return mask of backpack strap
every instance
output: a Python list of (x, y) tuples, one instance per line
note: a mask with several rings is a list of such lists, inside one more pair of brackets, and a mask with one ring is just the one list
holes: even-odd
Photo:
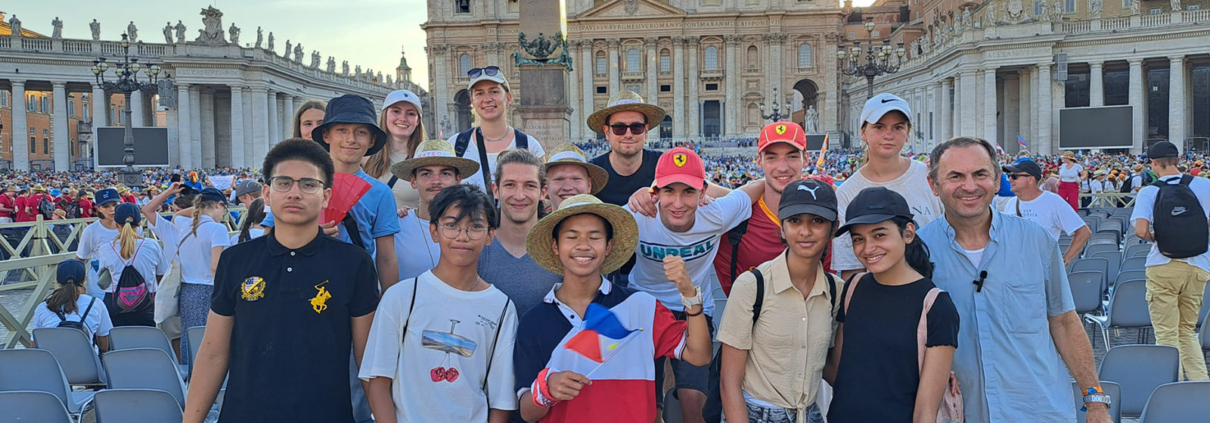
[(479, 157), (480, 169), (480, 174), (482, 175), (484, 191), (491, 200), (490, 204), (495, 205), (495, 199), (491, 189), (492, 185), (490, 180), (491, 176), (490, 175), (491, 171), (486, 151), (485, 142), (481, 130), (475, 129), (474, 134)]
[(392, 175), (387, 184), (389, 187), (393, 189), (395, 185), (399, 180), (398, 176)]
[(341, 222), (347, 229), (350, 239), (354, 245), (364, 249), (365, 245), (362, 239), (359, 230), (359, 226), (354, 215), (350, 212), (344, 218)]
[(843, 303), (843, 308), (847, 318), (849, 305), (850, 305), (852, 298), (851, 298), (857, 284), (868, 272), (864, 272), (862, 273), (856, 274), (850, 278), (848, 282), (846, 283), (845, 296)]
[(473, 132), (477, 128), (472, 128), (465, 131), (460, 132), (456, 135), (454, 148), (455, 147), (455, 155), (460, 158), (464, 156), (465, 152), (468, 147), (470, 138)]
[(403, 334), (401, 337), (401, 342), (406, 339), (407, 331), (408, 326), (410, 322), (410, 318), (414, 309), (416, 298), (418, 295), (418, 277), (414, 277), (413, 280), (414, 287), (413, 294), (409, 308), (409, 312), (407, 318), (405, 318), (405, 323), (403, 329)]
[(731, 283), (734, 284), (737, 276), (738, 250), (743, 237), (745, 235), (748, 228), (749, 220), (745, 219), (727, 233), (727, 237), (731, 244), (731, 259), (729, 275), (731, 279)]
[(529, 137), (520, 130), (514, 127), (514, 140), (517, 148), (522, 149), (528, 149), (528, 141)]
[(500, 333), (503, 325), (503, 319), (507, 311), (507, 307), (511, 303), (511, 299), (506, 297), (506, 302), (499, 317), (495, 337), (488, 357), (488, 361), (481, 389), (486, 395), (486, 390), (494, 357), (494, 353), (499, 340)]
[(763, 276), (759, 269), (752, 269), (750, 272), (756, 277), (756, 293), (753, 308), (753, 314), (752, 321), (754, 327), (757, 322), (762, 312), (765, 293), (765, 285)]
[(829, 295), (831, 310), (833, 317), (835, 316), (836, 307), (837, 303), (836, 294), (836, 283), (833, 275), (824, 271), (828, 283)]
[(917, 340), (918, 358), (918, 370), (922, 372), (926, 346), (928, 327), (928, 315), (938, 295), (943, 292), (940, 288), (934, 287), (926, 295), (921, 315), (918, 322), (917, 332), (916, 336)]
[[(83, 326), (84, 321), (88, 316), (93, 306), (97, 300), (94, 296), (89, 304), (81, 315), (81, 319), (80, 322)], [(64, 320), (62, 315), (59, 317)]]

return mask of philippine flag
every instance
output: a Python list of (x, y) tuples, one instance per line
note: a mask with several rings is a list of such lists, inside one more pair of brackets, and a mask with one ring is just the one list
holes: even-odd
[(584, 325), (581, 331), (565, 342), (564, 347), (570, 350), (598, 363), (602, 363), (610, 357), (625, 341), (629, 336), (638, 331), (625, 328), (615, 314), (607, 308), (593, 302), (588, 307), (585, 314)]

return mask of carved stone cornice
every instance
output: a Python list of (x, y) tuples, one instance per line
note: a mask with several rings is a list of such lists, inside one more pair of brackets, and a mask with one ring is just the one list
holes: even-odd
[(613, 38), (615, 39), (609, 39), (605, 41), (610, 49), (618, 49), (621, 43), (620, 39)]
[(724, 40), (727, 44), (738, 44), (741, 39), (741, 36), (733, 34), (726, 34), (722, 36)]

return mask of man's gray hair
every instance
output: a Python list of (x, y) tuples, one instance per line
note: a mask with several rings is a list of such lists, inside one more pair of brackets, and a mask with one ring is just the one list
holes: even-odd
[(939, 164), (945, 151), (954, 147), (963, 147), (980, 146), (987, 152), (990, 164), (993, 169), (993, 175), (998, 175), (1000, 171), (1000, 167), (996, 161), (997, 155), (994, 146), (987, 140), (980, 138), (958, 136), (945, 141), (937, 145), (932, 151), (930, 155), (930, 162), (928, 176), (936, 181)]

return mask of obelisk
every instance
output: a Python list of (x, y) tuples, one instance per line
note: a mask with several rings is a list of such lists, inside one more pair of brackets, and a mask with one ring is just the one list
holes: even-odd
[[(539, 64), (524, 64), (519, 66), (520, 78), (520, 100), (518, 111), (522, 120), (523, 131), (534, 137), (548, 150), (557, 145), (568, 141), (570, 110), (567, 98), (569, 69), (561, 63)], [(538, 39), (539, 34), (543, 34), (549, 41), (557, 33), (566, 35), (566, 0), (519, 0), (520, 30), (531, 41)], [(520, 56), (529, 59), (535, 59), (519, 46)], [(563, 51), (556, 51), (552, 58)]]

